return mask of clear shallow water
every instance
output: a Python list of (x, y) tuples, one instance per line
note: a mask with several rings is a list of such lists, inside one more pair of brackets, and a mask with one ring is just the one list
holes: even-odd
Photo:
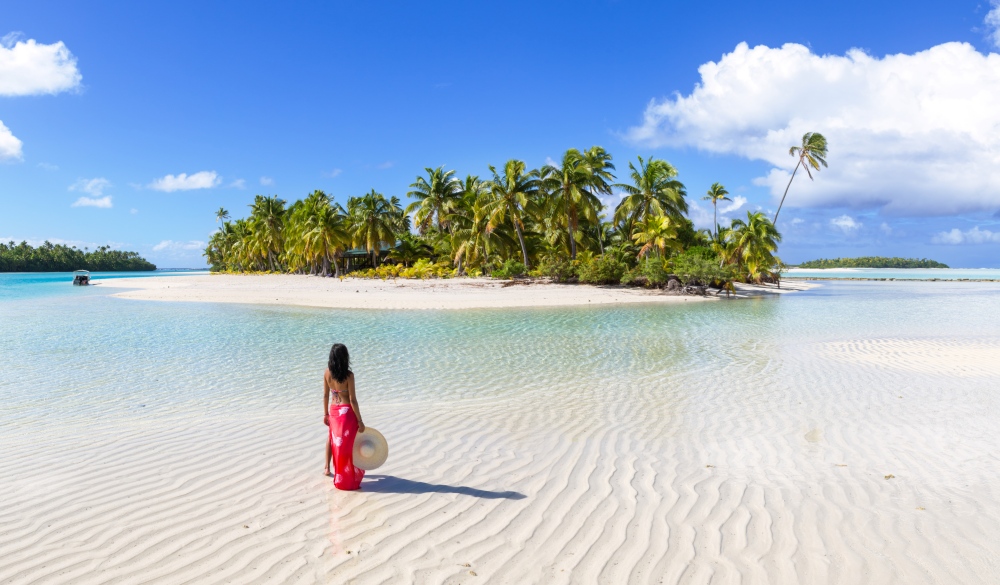
[(975, 280), (979, 279), (1000, 280), (1000, 269), (988, 269), (984, 268), (976, 269), (891, 269), (859, 268), (807, 269), (792, 268), (782, 274), (787, 278), (873, 278), (912, 279)]
[[(85, 287), (72, 287), (73, 272), (23, 272), (21, 273), (0, 273), (0, 302), (7, 300), (36, 298), (55, 295), (70, 296), (100, 295), (108, 293), (101, 291), (99, 284)], [(94, 281), (123, 278), (158, 276), (172, 276), (203, 273), (208, 271), (178, 271), (165, 270), (163, 271), (116, 272), (92, 272), (91, 276)]]
[[(446, 311), (370, 311), (131, 301), (114, 298), (99, 287), (73, 287), (60, 280), (31, 275), (17, 283), (9, 275), (0, 305), (4, 334), (0, 342), (0, 389), (6, 398), (0, 409), (3, 425), (47, 425), (54, 411), (65, 417), (119, 417), (168, 416), (233, 409), (248, 412), (318, 409), (320, 377), (331, 342), (340, 341), (350, 346), (364, 399), (385, 404), (426, 400), (489, 399), (512, 400), (522, 393), (564, 395), (567, 391), (585, 397), (636, 389), (709, 389), (719, 375), (737, 392), (757, 393), (760, 388), (793, 388), (798, 383), (803, 349), (838, 341), (866, 339), (995, 339), (1000, 336), (1000, 285), (985, 283), (828, 282), (816, 289), (769, 299), (664, 306)], [(850, 364), (823, 373), (832, 381), (852, 374)]]

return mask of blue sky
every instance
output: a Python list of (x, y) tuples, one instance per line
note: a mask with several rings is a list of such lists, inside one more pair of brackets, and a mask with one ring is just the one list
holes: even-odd
[(711, 209), (698, 199), (715, 180), (725, 184), (741, 205), (723, 215), (733, 218), (757, 207), (773, 211), (794, 162), (786, 151), (808, 129), (830, 138), (830, 166), (812, 181), (797, 176), (779, 225), (786, 238), (779, 255), (787, 262), (846, 255), (926, 256), (962, 267), (1000, 267), (1000, 66), (1000, 10), (995, 2), (842, 2), (808, 6), (790, 2), (657, 3), (624, 1), (359, 3), (52, 2), (4, 3), (0, 26), (0, 238), (117, 245), (138, 251), (162, 267), (204, 266), (200, 248), (215, 226), (213, 213), (220, 205), (241, 216), (256, 192), (293, 200), (318, 187), (342, 201), (371, 189), (402, 197), (425, 166), (447, 165), (463, 176), (516, 157), (535, 167), (571, 148), (600, 144), (613, 153), (621, 178), (636, 155), (663, 157), (675, 164), (697, 207), (691, 213), (696, 222), (708, 228)]

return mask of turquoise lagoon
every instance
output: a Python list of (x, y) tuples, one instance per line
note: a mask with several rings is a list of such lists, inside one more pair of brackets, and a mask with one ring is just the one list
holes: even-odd
[[(67, 275), (0, 274), (0, 320), (3, 324), (0, 419), (6, 432), (14, 425), (30, 435), (35, 425), (53, 425), (53, 412), (63, 421), (79, 416), (110, 416), (109, 422), (151, 414), (176, 415), (220, 409), (315, 409), (316, 387), (331, 342), (348, 343), (368, 401), (402, 403), (434, 396), (440, 399), (512, 398), (523, 393), (594, 393), (610, 388), (690, 388), (693, 394), (712, 385), (705, 376), (724, 381), (737, 398), (770, 387), (795, 388), (803, 349), (829, 342), (873, 339), (1000, 340), (1000, 284), (989, 283), (824, 281), (818, 288), (772, 298), (669, 305), (446, 311), (383, 311), (136, 301), (111, 297), (117, 289), (70, 286)], [(825, 372), (830, 380), (842, 379), (853, 371), (847, 366)]]

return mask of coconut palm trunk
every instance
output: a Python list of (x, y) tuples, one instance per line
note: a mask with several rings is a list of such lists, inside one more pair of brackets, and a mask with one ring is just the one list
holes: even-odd
[(779, 215), (785, 199), (789, 190), (791, 184), (799, 167), (802, 163), (801, 159), (800, 159), (793, 171), (793, 172), (787, 185), (782, 198), (779, 204), (779, 206), (771, 223), (775, 225)]

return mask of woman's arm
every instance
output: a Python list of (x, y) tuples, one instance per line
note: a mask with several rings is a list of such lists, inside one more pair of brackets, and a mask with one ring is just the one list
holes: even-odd
[(324, 393), (323, 399), (324, 411), (323, 420), (325, 424), (329, 425), (328, 417), (329, 415), (329, 409), (330, 387), (327, 380), (327, 373), (328, 372), (324, 371), (323, 379)]
[(349, 396), (350, 402), (355, 415), (358, 421), (359, 432), (363, 433), (365, 429), (356, 395), (354, 374), (352, 373), (348, 378), (347, 383), (348, 381)]

